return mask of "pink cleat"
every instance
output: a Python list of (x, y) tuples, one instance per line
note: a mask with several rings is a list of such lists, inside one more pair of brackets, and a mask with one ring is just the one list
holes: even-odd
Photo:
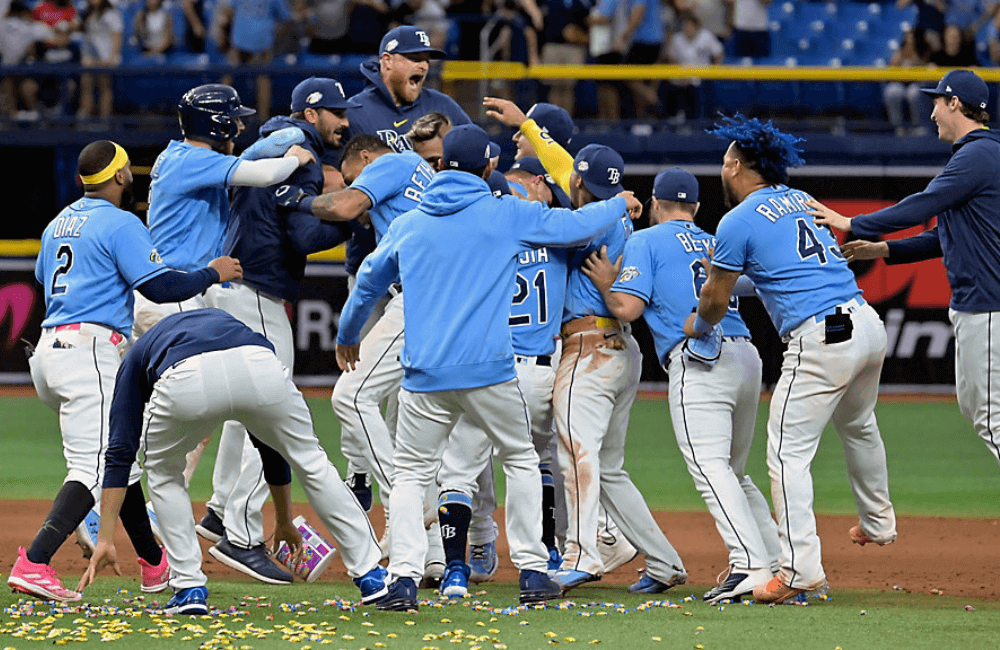
[(21, 546), (18, 551), (19, 557), (11, 571), (8, 583), (12, 590), (48, 600), (63, 602), (76, 602), (81, 600), (82, 594), (64, 587), (53, 569), (47, 564), (40, 564), (29, 561), (25, 549)]
[(141, 558), (138, 559), (141, 569), (141, 590), (145, 593), (158, 593), (163, 591), (167, 588), (170, 575), (170, 570), (165, 550), (161, 545), (162, 558), (159, 566), (153, 566)]

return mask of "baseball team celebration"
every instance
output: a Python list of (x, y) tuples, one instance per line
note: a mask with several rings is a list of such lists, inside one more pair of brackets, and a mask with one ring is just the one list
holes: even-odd
[(985, 0), (399, 0), (4, 0), (0, 9), (0, 131), (9, 205), (0, 247), (1, 548), (10, 594), (1, 596), (0, 648), (106, 641), (126, 647), (255, 648), (538, 648), (562, 644), (687, 648), (1000, 648), (1000, 136), (992, 129), (1000, 101), (1000, 2)]

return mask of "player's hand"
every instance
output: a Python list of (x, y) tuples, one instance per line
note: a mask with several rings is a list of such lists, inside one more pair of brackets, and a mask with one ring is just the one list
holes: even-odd
[(229, 281), (242, 279), (243, 273), (239, 260), (228, 256), (224, 256), (212, 260), (209, 264), (209, 267), (215, 269), (219, 274), (220, 278), (219, 283), (229, 282)]
[(691, 313), (685, 322), (683, 330), (685, 335), (690, 338), (696, 338), (702, 335), (694, 330), (694, 324), (696, 317), (697, 313), (696, 311)]
[(483, 105), (486, 109), (486, 115), (497, 120), (506, 126), (514, 128), (519, 128), (528, 118), (514, 102), (505, 99), (489, 97), (485, 97), (483, 101)]
[(278, 522), (275, 526), (272, 545), (272, 553), (276, 555), (281, 542), (284, 541), (291, 552), (290, 566), (295, 567), (301, 559), (303, 552), (303, 541), (300, 531), (293, 525), (289, 522)]
[(621, 255), (613, 265), (607, 254), (607, 246), (602, 246), (599, 251), (593, 251), (584, 261), (581, 267), (583, 272), (603, 294), (609, 290), (617, 278), (621, 267), (622, 259)]
[(845, 243), (840, 246), (841, 251), (848, 263), (856, 261), (871, 260), (889, 257), (889, 252), (888, 243), (883, 241), (876, 242), (872, 242), (861, 240), (854, 240)]
[(339, 368), (344, 372), (348, 372), (354, 370), (359, 359), (359, 345), (342, 346), (338, 343), (336, 346), (336, 357)]
[(642, 215), (643, 205), (639, 200), (635, 198), (634, 193), (629, 191), (624, 191), (616, 195), (625, 199), (627, 211), (631, 220), (636, 220)]
[(76, 590), (81, 593), (83, 589), (93, 583), (98, 572), (103, 568), (110, 565), (118, 576), (123, 575), (117, 561), (116, 549), (114, 545), (105, 541), (99, 539), (97, 545), (86, 570), (80, 580)]
[(299, 145), (294, 145), (289, 148), (284, 157), (294, 157), (298, 159), (300, 168), (301, 167), (317, 161), (313, 155), (313, 154)]
[(814, 223), (819, 226), (829, 226), (844, 232), (851, 232), (851, 219), (825, 206), (814, 199), (809, 199), (805, 204), (813, 209), (807, 211), (807, 213), (815, 217)]

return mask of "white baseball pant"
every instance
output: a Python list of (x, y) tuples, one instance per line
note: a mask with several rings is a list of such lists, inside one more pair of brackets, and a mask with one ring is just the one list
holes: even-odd
[(1000, 462), (1000, 312), (960, 312), (949, 309), (949, 315), (955, 330), (956, 381), (957, 397), (962, 414), (973, 423), (975, 429), (995, 458)]
[(684, 357), (682, 341), (669, 354), (669, 398), (671, 418), (678, 444), (696, 486), (706, 503), (729, 553), (729, 564), (740, 569), (765, 569), (776, 571), (781, 549), (776, 526), (767, 501), (745, 470), (754, 435), (761, 384), (761, 361), (756, 349), (747, 338), (724, 339), (720, 359), (713, 368)]
[(426, 393), (415, 393), (402, 389), (399, 394), (400, 405), (390, 507), (390, 573), (395, 576), (412, 578), (418, 582), (423, 574), (427, 542), (422, 519), (424, 495), (430, 487), (436, 487), (435, 478), (450, 431), (463, 414), (484, 431), (495, 448), (506, 475), (507, 486), (506, 509), (506, 530), (512, 562), (520, 570), (546, 571), (547, 551), (541, 540), (542, 526), (541, 522), (542, 490), (537, 455), (532, 444), (527, 407), (515, 379), (499, 384), (477, 388)]
[(826, 345), (824, 320), (811, 318), (790, 333), (780, 376), (772, 397), (768, 425), (768, 463), (774, 505), (782, 550), (780, 578), (789, 587), (808, 589), (819, 587), (826, 579), (821, 560), (821, 546), (813, 510), (814, 494), (810, 466), (815, 456), (824, 428), (832, 420), (843, 445), (849, 482), (858, 508), (861, 528), (874, 541), (887, 544), (896, 538), (895, 513), (889, 497), (886, 457), (874, 410), (877, 401), (879, 378), (886, 350), (886, 333), (877, 313), (866, 303), (853, 300), (841, 306), (850, 315), (854, 333), (849, 341)]
[[(229, 541), (238, 547), (251, 548), (264, 543), (263, 507), (270, 492), (263, 476), (263, 467), (260, 455), (246, 434), (247, 429), (238, 421), (227, 421), (223, 426), (213, 474), (213, 494), (207, 505), (222, 518)], [(284, 300), (269, 295), (241, 282), (233, 282), (227, 287), (220, 287), (213, 295), (214, 306), (227, 312), (267, 339), (274, 345), (276, 358), (287, 368), (294, 367), (294, 350), (293, 335)]]
[[(120, 343), (112, 343), (113, 330), (97, 324), (83, 323), (77, 329), (57, 331), (53, 328), (44, 328), (29, 364), (33, 382), (41, 400), (58, 414), (67, 474), (63, 482), (76, 481), (87, 487), (99, 503), (109, 434), (110, 406), (122, 353), (126, 346), (126, 339), (118, 333)], [(141, 468), (134, 462), (129, 477), (129, 485), (141, 479)]]
[(359, 577), (374, 568), (382, 555), (365, 513), (332, 464), (315, 436), (309, 407), (291, 379), (291, 374), (266, 347), (243, 346), (195, 355), (166, 370), (155, 385), (145, 413), (147, 443), (145, 461), (151, 497), (171, 568), (171, 586), (176, 590), (206, 584), (190, 499), (184, 486), (185, 454), (225, 420), (237, 420), (250, 429), (262, 441), (286, 457), (318, 516), (340, 544), (343, 560), (351, 578)]
[(599, 503), (604, 506), (628, 541), (646, 557), (647, 570), (653, 578), (666, 584), (683, 582), (687, 576), (680, 557), (657, 525), (642, 496), (624, 469), (624, 449), (630, 410), (637, 392), (641, 370), (641, 354), (632, 334), (612, 328), (599, 328), (564, 336), (562, 356), (557, 372), (554, 393), (554, 410), (559, 443), (559, 463), (564, 475), (568, 525), (562, 568), (603, 575), (604, 567), (597, 545)]

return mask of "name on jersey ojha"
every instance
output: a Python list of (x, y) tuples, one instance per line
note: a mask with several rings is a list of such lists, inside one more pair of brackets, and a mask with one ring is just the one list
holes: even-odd
[(71, 237), (76, 238), (80, 237), (80, 230), (90, 217), (83, 215), (73, 215), (71, 216), (62, 216), (57, 218), (53, 230), (52, 238), (66, 238)]
[(404, 191), (404, 196), (418, 203), (421, 201), (422, 192), (426, 189), (427, 185), (433, 177), (434, 173), (426, 163), (422, 163), (416, 167), (410, 181), (411, 185), (407, 186)]
[(541, 263), (547, 263), (549, 260), (547, 248), (543, 247), (543, 248), (522, 252), (517, 260), (520, 265), (527, 265)]
[(755, 208), (757, 212), (772, 222), (776, 222), (781, 217), (790, 214), (804, 212), (809, 208), (804, 203), (811, 198), (803, 193), (795, 192), (787, 195), (775, 198), (769, 198), (766, 203), (762, 203)]
[(696, 252), (707, 254), (710, 248), (714, 248), (715, 244), (715, 237), (701, 238), (696, 238), (688, 233), (677, 233), (676, 237), (683, 247), (685, 252), (692, 253)]

